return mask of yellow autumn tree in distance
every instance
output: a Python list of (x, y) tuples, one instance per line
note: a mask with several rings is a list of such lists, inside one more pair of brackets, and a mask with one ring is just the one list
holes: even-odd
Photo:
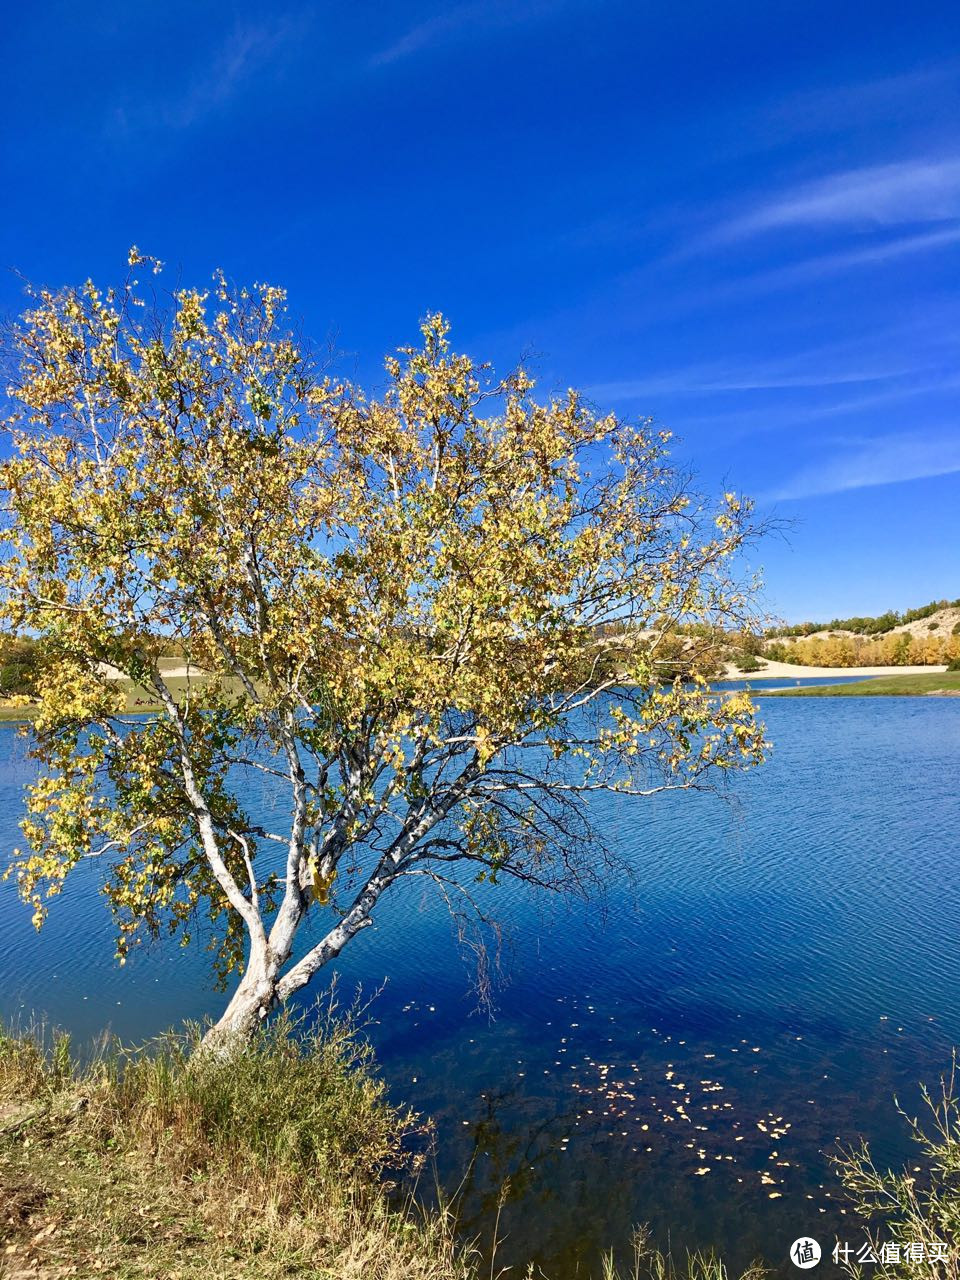
[[(247, 1038), (271, 1010), (301, 990), (374, 918), (382, 896), (430, 879), (443, 899), (489, 912), (492, 894), (476, 882), (510, 876), (549, 889), (578, 892), (603, 883), (618, 860), (590, 828), (590, 796), (613, 791), (629, 806), (662, 789), (697, 787), (761, 760), (765, 744), (747, 695), (714, 696), (701, 676), (697, 638), (685, 642), (683, 665), (664, 657), (681, 626), (694, 637), (751, 624), (750, 595), (737, 584), (737, 555), (756, 532), (748, 504), (730, 492), (708, 505), (668, 463), (663, 434), (594, 412), (575, 392), (539, 401), (523, 369), (503, 378), (450, 348), (447, 322), (435, 314), (422, 323), (422, 343), (387, 359), (385, 387), (376, 397), (326, 376), (310, 346), (291, 335), (283, 289), (264, 285), (236, 289), (218, 272), (210, 289), (160, 292), (161, 264), (133, 250), (123, 286), (38, 289), (12, 335), (3, 480), (8, 509), (0, 581), (5, 627), (40, 641), (39, 712), (29, 731), (38, 768), (12, 869), (38, 926), (79, 863), (99, 858), (122, 960), (137, 940), (169, 931), (189, 937), (200, 921), (231, 999), (206, 1041), (216, 1049)], [(144, 690), (150, 710), (130, 708), (123, 687)], [(170, 675), (169, 653), (181, 655), (180, 679)]]

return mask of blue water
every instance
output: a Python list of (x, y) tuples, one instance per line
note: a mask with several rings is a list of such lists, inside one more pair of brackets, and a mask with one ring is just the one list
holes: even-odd
[[(594, 805), (594, 818), (636, 871), (632, 883), (614, 878), (602, 906), (545, 901), (514, 885), (485, 886), (484, 902), (507, 926), (495, 1021), (476, 1009), (471, 964), (434, 894), (417, 889), (385, 902), (378, 927), (360, 935), (342, 959), (342, 990), (385, 988), (373, 1002), (371, 1030), (391, 1092), (437, 1121), (437, 1175), (448, 1189), (460, 1186), (464, 1228), (488, 1244), (498, 1193), (509, 1178), (498, 1265), (534, 1258), (556, 1279), (588, 1274), (604, 1245), (625, 1247), (633, 1224), (649, 1222), (658, 1240), (679, 1249), (716, 1243), (735, 1265), (759, 1253), (777, 1265), (797, 1235), (863, 1237), (843, 1203), (827, 1157), (837, 1144), (865, 1134), (883, 1159), (902, 1160), (909, 1152), (891, 1099), (913, 1108), (919, 1080), (937, 1081), (960, 1034), (960, 699), (783, 699), (760, 704), (775, 749), (765, 768), (739, 780), (726, 795), (666, 795), (639, 802), (618, 796)], [(85, 1038), (109, 1025), (126, 1040), (144, 1037), (179, 1020), (217, 1012), (223, 999), (210, 988), (202, 946), (151, 948), (119, 970), (113, 963), (110, 927), (92, 866), (82, 868), (38, 937), (8, 882), (0, 887), (0, 1016), (40, 1014)], [(7, 849), (15, 845), (22, 786), (32, 769), (13, 730), (0, 734), (0, 827)]]
[(724, 680), (720, 687), (724, 690), (753, 689), (758, 692), (803, 687), (857, 683), (872, 678), (864, 675), (850, 676), (832, 676), (826, 677), (767, 677), (745, 676), (741, 679)]

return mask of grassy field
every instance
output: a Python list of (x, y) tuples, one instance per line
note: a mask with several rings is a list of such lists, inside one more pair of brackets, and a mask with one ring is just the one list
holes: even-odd
[(282, 1022), (264, 1035), (255, 1051), (222, 1061), (189, 1062), (192, 1040), (168, 1038), (147, 1052), (112, 1050), (90, 1066), (78, 1068), (62, 1037), (47, 1054), (30, 1038), (0, 1034), (0, 1279), (104, 1275), (124, 1280), (282, 1280), (477, 1280), (474, 1254), (456, 1242), (448, 1215), (419, 1209), (410, 1198), (392, 1198), (388, 1179), (394, 1169), (410, 1168), (406, 1138), (420, 1127), (411, 1113), (389, 1105), (364, 1043), (349, 1021), (326, 1021), (321, 1031), (300, 1041), (289, 1037)]
[[(115, 685), (123, 691), (126, 697), (126, 712), (131, 713), (139, 713), (157, 711), (161, 710), (161, 705), (152, 694), (126, 680), (117, 680)], [(14, 723), (32, 719), (36, 714), (36, 708), (30, 705), (20, 706), (10, 702), (0, 702), (0, 722)], [(182, 677), (167, 677), (166, 682), (172, 693), (179, 699), (185, 696), (191, 686), (195, 691), (203, 679), (189, 679)], [(239, 681), (233, 682), (239, 692)]]
[(896, 676), (886, 676), (838, 685), (821, 685), (764, 692), (755, 690), (752, 696), (773, 697), (832, 697), (960, 695), (960, 671)]

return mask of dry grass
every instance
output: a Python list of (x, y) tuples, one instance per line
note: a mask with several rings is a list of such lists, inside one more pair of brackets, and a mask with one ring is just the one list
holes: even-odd
[(224, 1062), (190, 1060), (191, 1041), (169, 1038), (136, 1054), (113, 1049), (82, 1070), (72, 1061), (64, 1038), (46, 1052), (33, 1037), (0, 1038), (0, 1276), (11, 1279), (71, 1276), (162, 1277), (166, 1280), (266, 1280), (295, 1276), (315, 1280), (466, 1280), (475, 1274), (469, 1252), (457, 1244), (449, 1215), (421, 1213), (411, 1200), (399, 1205), (390, 1197), (389, 1173), (411, 1165), (406, 1143), (416, 1118), (389, 1105), (369, 1062), (369, 1052), (350, 1021), (327, 1021), (318, 1034), (295, 1038), (282, 1023), (271, 1029), (253, 1051)]

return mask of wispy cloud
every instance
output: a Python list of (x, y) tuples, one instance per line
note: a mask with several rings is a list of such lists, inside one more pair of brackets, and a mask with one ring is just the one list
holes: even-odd
[(496, 31), (548, 17), (562, 6), (562, 0), (481, 0), (457, 5), (410, 28), (389, 45), (373, 54), (369, 60), (370, 67), (382, 67), (399, 61), (431, 48), (467, 39), (481, 30)]
[(305, 17), (287, 13), (257, 22), (238, 24), (184, 85), (173, 91), (164, 100), (128, 105), (117, 110), (113, 120), (113, 128), (126, 135), (158, 127), (173, 131), (189, 129), (202, 120), (227, 106), (267, 67), (277, 65), (283, 57), (299, 47), (306, 27)]
[(723, 392), (829, 388), (835, 386), (885, 382), (924, 371), (915, 363), (874, 363), (834, 370), (802, 367), (815, 362), (808, 358), (785, 364), (766, 364), (737, 368), (702, 365), (683, 367), (648, 377), (594, 384), (586, 389), (589, 395), (600, 401), (620, 401), (655, 395), (695, 395)]
[[(719, 448), (725, 451), (742, 440), (755, 442), (777, 435), (787, 446), (792, 439), (815, 439), (818, 424), (850, 418), (860, 418), (865, 425), (881, 421), (902, 421), (906, 415), (940, 418), (960, 409), (955, 397), (950, 394), (960, 388), (960, 376), (934, 371), (928, 376), (907, 380), (867, 384), (862, 393), (811, 403), (805, 398), (785, 397), (753, 407), (746, 407), (741, 403), (719, 409), (699, 401), (684, 410), (675, 405), (670, 408), (669, 422), (681, 440), (695, 441), (698, 450)], [(896, 408), (896, 418), (887, 412)]]
[(792, 500), (951, 474), (960, 472), (960, 432), (954, 430), (948, 433), (900, 433), (858, 441), (834, 456), (805, 466), (776, 490), (764, 496), (764, 502)]
[(198, 118), (231, 99), (250, 78), (290, 43), (300, 30), (302, 24), (287, 17), (280, 17), (260, 23), (237, 27), (216, 54), (213, 62), (194, 83), (180, 101), (172, 105), (171, 114), (181, 126), (191, 125)]
[(906, 257), (928, 253), (960, 243), (960, 222), (936, 230), (896, 237), (862, 247), (810, 257), (787, 266), (775, 268), (742, 278), (729, 284), (717, 286), (712, 292), (711, 301), (760, 294), (807, 283), (843, 272), (880, 265)]
[(791, 189), (726, 222), (707, 239), (714, 243), (736, 240), (779, 229), (799, 227), (840, 227), (866, 229), (960, 218), (960, 158), (918, 160), (847, 170)]
[(483, 19), (484, 4), (469, 4), (454, 7), (445, 12), (412, 27), (391, 44), (373, 54), (369, 61), (372, 67), (382, 66), (399, 61), (435, 44), (467, 31)]
[(788, 93), (757, 113), (754, 103), (750, 119), (744, 123), (749, 139), (758, 135), (781, 146), (784, 139), (810, 134), (847, 134), (856, 128), (875, 129), (892, 121), (901, 126), (906, 121), (916, 121), (928, 126), (931, 122), (931, 103), (940, 104), (955, 99), (960, 78), (960, 64), (954, 60), (939, 65), (878, 78), (847, 83), (832, 83)]

